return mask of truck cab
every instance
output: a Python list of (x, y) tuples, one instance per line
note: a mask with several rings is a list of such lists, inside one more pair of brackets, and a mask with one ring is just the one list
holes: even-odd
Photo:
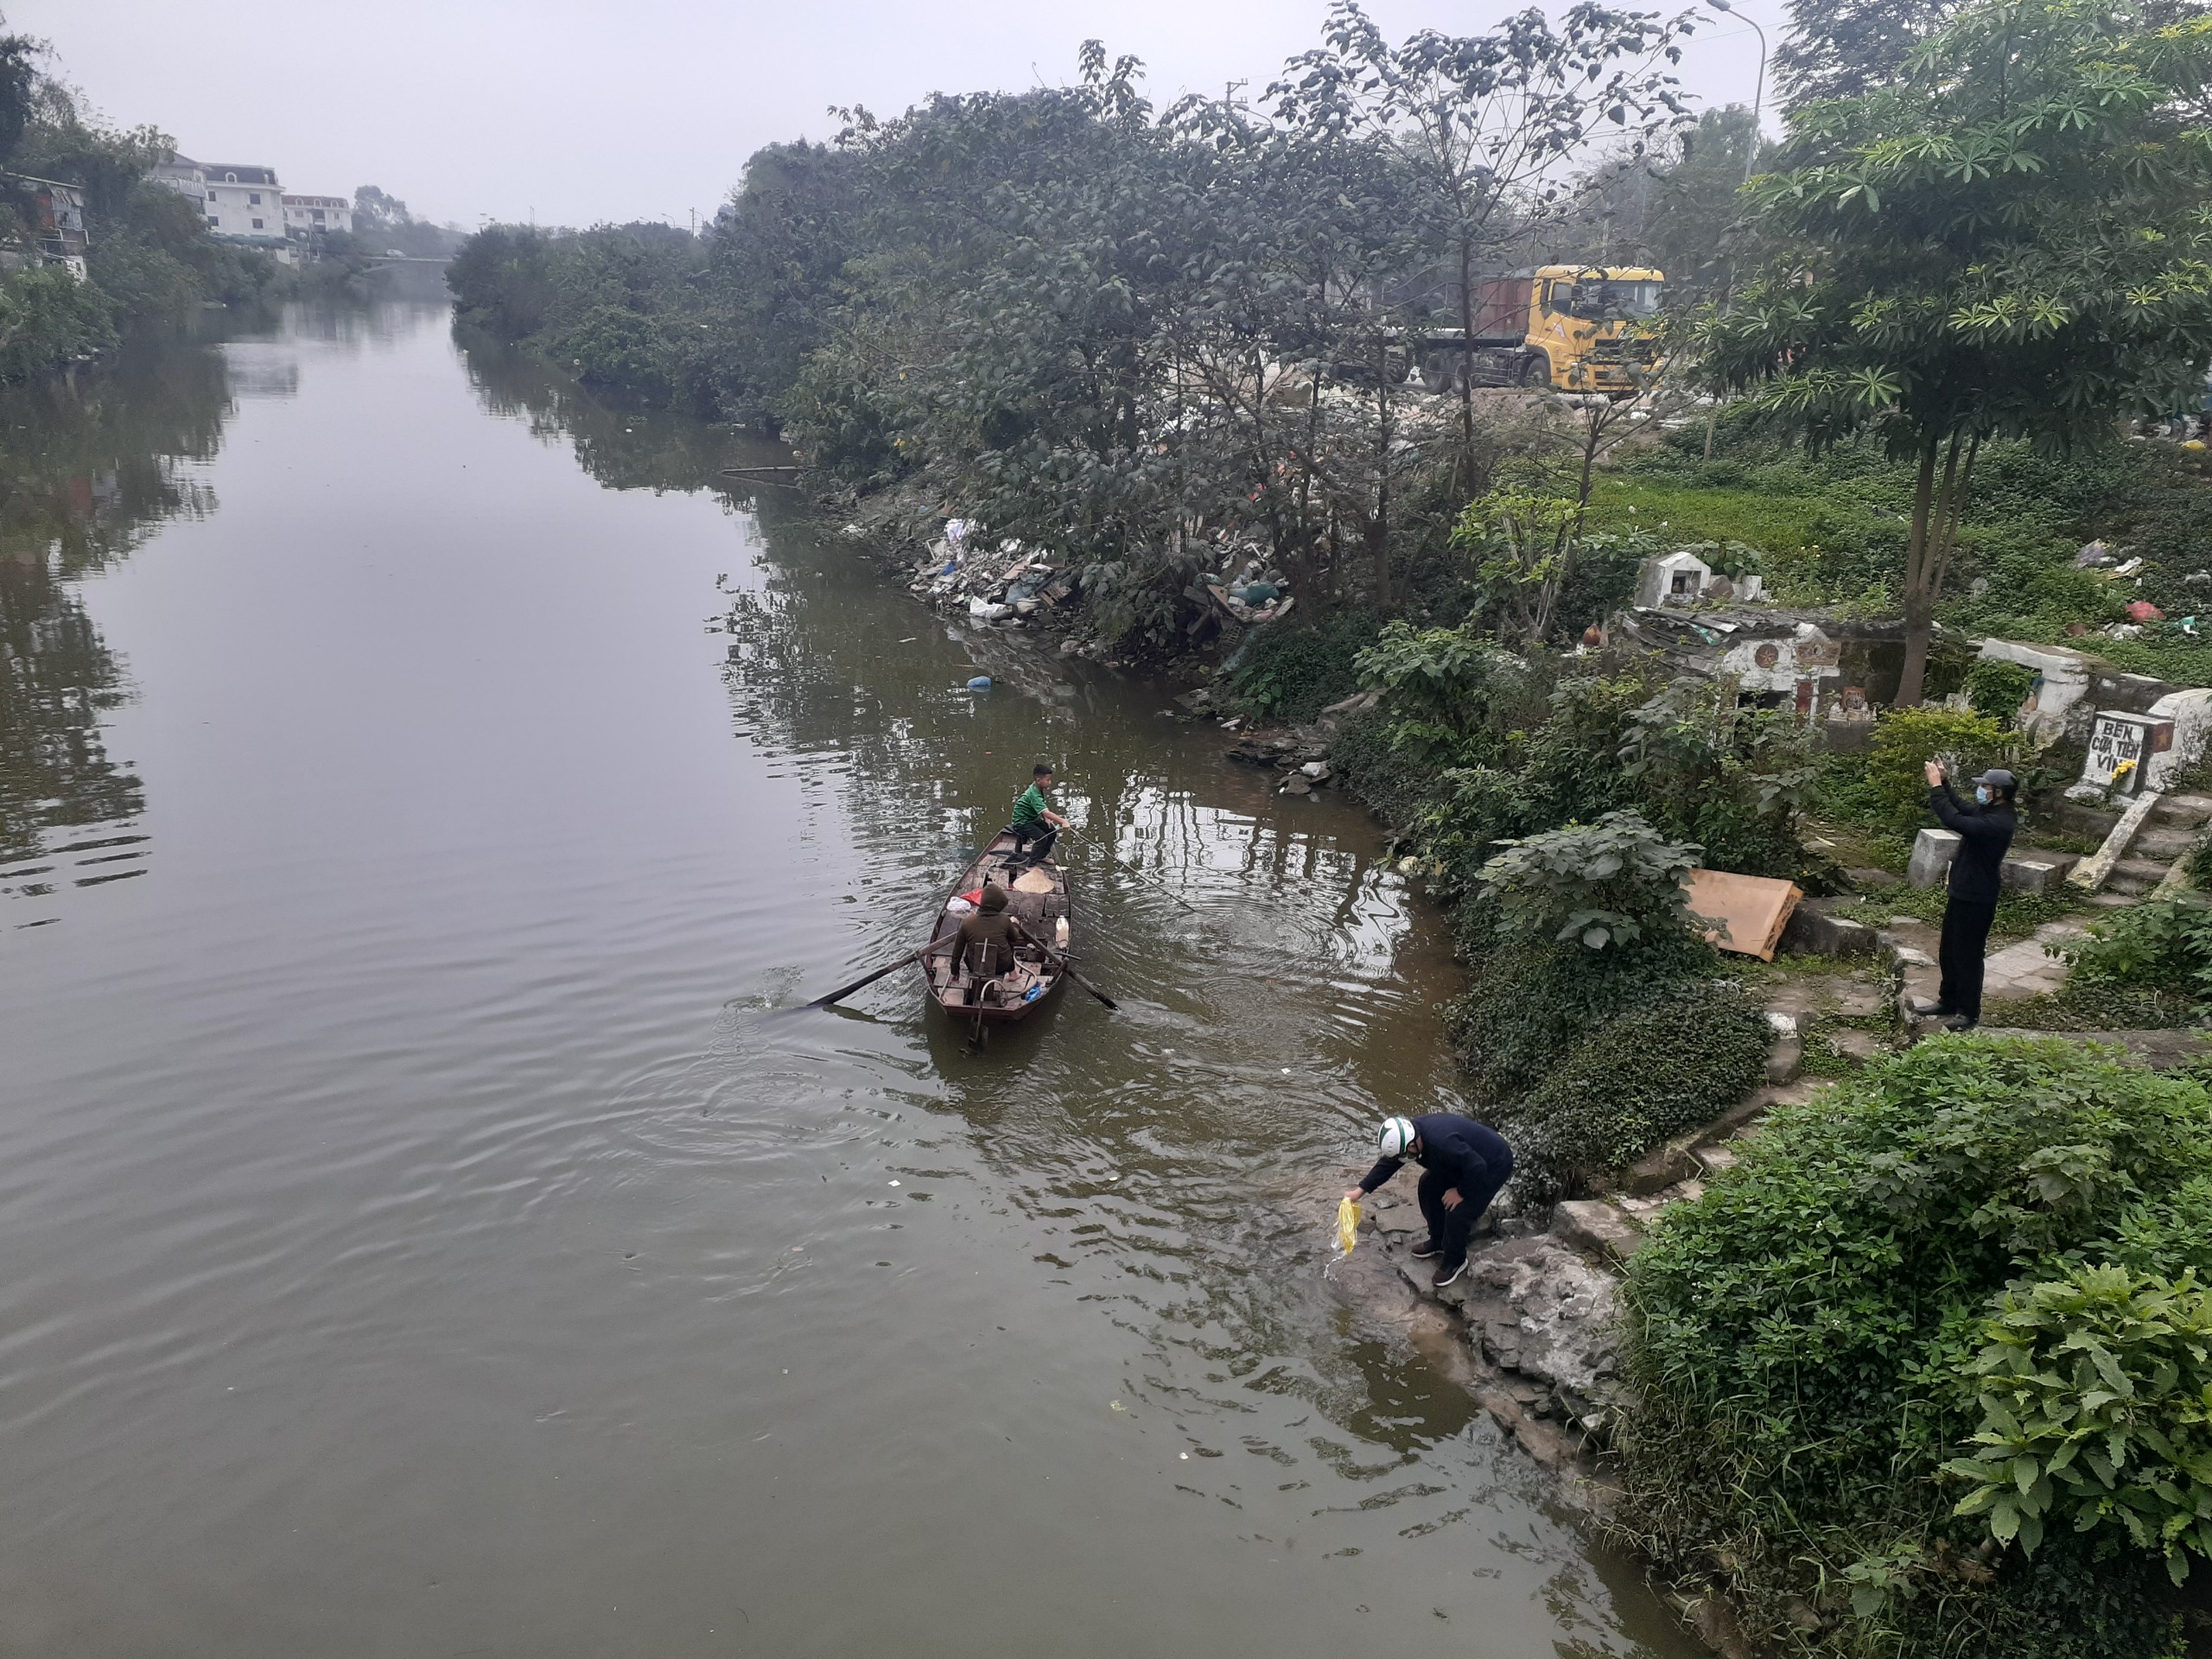
[(1664, 299), (1664, 273), (1651, 268), (1550, 264), (1504, 276), (1479, 278), (1471, 295), (1473, 333), (1447, 326), (1429, 328), (1416, 341), (1423, 384), (1438, 391), (1464, 378), (1473, 385), (1544, 385), (1558, 391), (1630, 397), (1644, 389), (1659, 361), (1655, 325)]
[(1657, 345), (1650, 332), (1663, 302), (1663, 273), (1653, 268), (1546, 265), (1533, 271), (1525, 350), (1547, 359), (1550, 385), (1559, 390), (1632, 395), (1642, 389), (1658, 361)]

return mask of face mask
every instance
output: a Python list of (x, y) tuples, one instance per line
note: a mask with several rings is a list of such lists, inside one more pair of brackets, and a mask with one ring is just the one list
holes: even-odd
[(1992, 791), (1986, 785), (1978, 785), (1975, 790), (1975, 798), (1978, 804), (1987, 805), (1992, 798)]

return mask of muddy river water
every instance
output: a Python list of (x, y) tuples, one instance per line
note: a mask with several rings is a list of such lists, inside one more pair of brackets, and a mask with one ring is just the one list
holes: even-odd
[[(1592, 1548), (1535, 1470), (1412, 1343), (1332, 1281), (1327, 1207), (1375, 1114), (1455, 1100), (1437, 1005), (1453, 987), (1441, 928), (1382, 862), (1376, 827), (1341, 799), (1283, 799), (1221, 757), (1221, 734), (1167, 719), (1168, 690), (961, 636), (779, 499), (719, 488), (741, 437), (594, 402), (536, 365), (456, 343), (442, 305), (399, 302), (224, 322), (62, 390), (0, 397), (0, 1644), (14, 1656), (463, 1656), (1338, 1655), (1679, 1656), (1687, 1649), (1631, 1570)], [(995, 826), (1040, 754), (1062, 765), (1086, 968), (1122, 1011), (1073, 996), (976, 1053), (898, 976), (832, 1014), (778, 1013), (914, 944), (977, 830)]]

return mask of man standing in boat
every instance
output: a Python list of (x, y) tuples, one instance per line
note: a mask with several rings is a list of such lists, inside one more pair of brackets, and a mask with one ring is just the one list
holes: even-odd
[(1410, 1118), (1392, 1116), (1381, 1125), (1377, 1137), (1380, 1160), (1360, 1183), (1344, 1195), (1355, 1202), (1387, 1183), (1409, 1159), (1422, 1166), (1416, 1198), (1429, 1230), (1426, 1241), (1413, 1249), (1415, 1259), (1439, 1261), (1432, 1284), (1440, 1290), (1458, 1280), (1465, 1270), (1468, 1246), (1475, 1224), (1504, 1185), (1513, 1168), (1513, 1154), (1505, 1141), (1489, 1127), (1461, 1116), (1440, 1113)]
[(1015, 860), (1034, 864), (1048, 861), (1059, 831), (1068, 827), (1068, 820), (1050, 809), (1046, 792), (1055, 778), (1052, 765), (1039, 761), (1033, 769), (1033, 783), (1014, 802), (1009, 828), (1016, 838)]

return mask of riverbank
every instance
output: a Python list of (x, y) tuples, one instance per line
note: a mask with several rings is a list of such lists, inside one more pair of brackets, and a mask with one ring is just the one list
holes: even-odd
[[(1277, 1198), (1342, 1163), (1385, 1103), (1458, 1098), (1438, 1007), (1457, 986), (1447, 938), (1347, 800), (1286, 796), (1221, 758), (1215, 728), (1162, 717), (1173, 689), (936, 619), (769, 488), (718, 488), (715, 467), (767, 456), (678, 415), (603, 404), (538, 364), (455, 349), (443, 307), (213, 315), (207, 337), (119, 360), (95, 400), (7, 390), (24, 550), (100, 535), (97, 581), (0, 559), (12, 593), (58, 592), (24, 645), (51, 700), (1, 707), (0, 801), (0, 1047), (10, 1057), (7, 1416), (0, 1642), (102, 1659), (182, 1646), (254, 1659), (514, 1647), (721, 1659), (730, 1643), (855, 1653), (951, 1630), (970, 1648), (1065, 1653), (1427, 1645), (1471, 1630), (1518, 1654), (1567, 1644), (1643, 1659), (1694, 1654), (1620, 1554), (1593, 1542), (1426, 1347), (1339, 1297), (1310, 1210)], [(1122, 1007), (1064, 1000), (978, 1054), (900, 978), (833, 1014), (779, 1014), (918, 944), (975, 827), (995, 824), (1041, 753), (1118, 861), (1071, 843), (1084, 969)]]

